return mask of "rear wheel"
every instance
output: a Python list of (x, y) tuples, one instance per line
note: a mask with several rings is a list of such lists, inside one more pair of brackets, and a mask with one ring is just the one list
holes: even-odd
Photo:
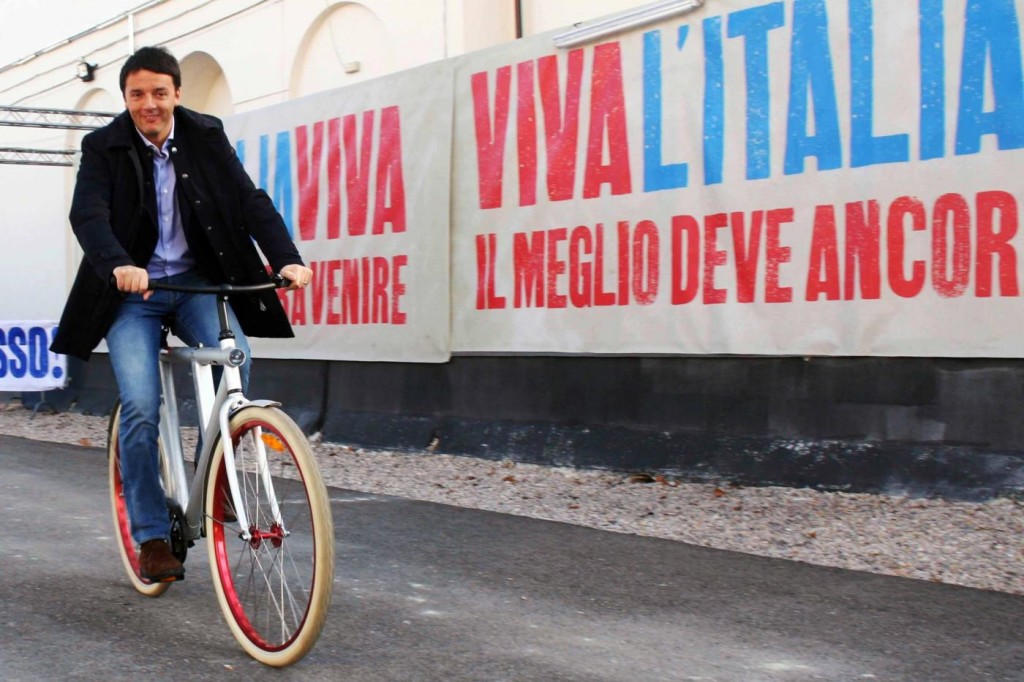
[(119, 400), (113, 409), (108, 426), (108, 467), (109, 489), (115, 532), (115, 541), (125, 569), (134, 589), (147, 596), (158, 597), (166, 591), (170, 583), (154, 583), (142, 578), (139, 572), (139, 559), (138, 550), (132, 538), (130, 522), (125, 502), (120, 464), (119, 429), (121, 406)]
[[(206, 527), (213, 580), (223, 613), (236, 639), (250, 656), (265, 664), (278, 667), (292, 664), (306, 654), (315, 643), (325, 622), (332, 591), (334, 558), (333, 529), (329, 499), (306, 438), (290, 418), (278, 409), (258, 405), (241, 409), (230, 421), (230, 437), (233, 444), (240, 498), (248, 525), (249, 540), (243, 539), (229, 488), (222, 441), (215, 447), (206, 486)], [(271, 485), (257, 471), (259, 449), (266, 453)], [(274, 518), (271, 501), (276, 498), (281, 518)]]

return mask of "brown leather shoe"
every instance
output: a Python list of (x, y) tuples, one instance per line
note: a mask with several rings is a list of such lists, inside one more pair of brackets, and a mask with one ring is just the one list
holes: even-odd
[(155, 582), (169, 582), (184, 579), (184, 565), (172, 553), (167, 543), (161, 539), (154, 539), (141, 544), (139, 555), (139, 571), (142, 578)]

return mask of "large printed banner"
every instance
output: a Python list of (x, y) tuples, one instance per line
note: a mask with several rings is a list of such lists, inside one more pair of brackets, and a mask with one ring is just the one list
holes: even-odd
[(309, 288), (279, 292), (298, 338), (285, 340), (251, 339), (256, 357), (439, 362), (449, 358), (449, 187), (452, 121), (452, 64), (443, 62), (233, 117), (224, 123), (251, 178), (273, 198), (314, 277)]
[(48, 350), (56, 331), (57, 321), (12, 321), (0, 323), (0, 391), (14, 392), (31, 391), (43, 391), (63, 387), (67, 380), (66, 356), (52, 353)]
[(471, 352), (824, 354), (1024, 357), (1024, 233), (1019, 224), (1024, 191), (1024, 94), (1021, 41), (1022, 0), (786, 0), (775, 2), (708, 0), (700, 11), (574, 49), (558, 50), (549, 34), (460, 58), (456, 69), (453, 175), (453, 351)]

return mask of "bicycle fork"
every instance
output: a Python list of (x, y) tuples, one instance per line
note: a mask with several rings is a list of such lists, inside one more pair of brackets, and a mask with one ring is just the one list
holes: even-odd
[[(234, 445), (230, 429), (230, 416), (235, 409), (252, 403), (241, 402), (237, 404), (226, 402), (221, 406), (219, 418), (225, 470), (231, 496), (234, 502), (237, 521), (240, 528), (239, 537), (247, 542), (253, 539), (250, 524), (245, 511), (235, 463)], [(262, 427), (256, 427), (251, 434), (256, 460), (257, 471), (265, 492), (275, 525), (286, 538), (289, 533), (284, 525), (269, 469), (266, 447)]]

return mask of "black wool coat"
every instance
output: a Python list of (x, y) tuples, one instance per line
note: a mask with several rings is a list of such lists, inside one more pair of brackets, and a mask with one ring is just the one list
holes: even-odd
[[(51, 351), (87, 359), (111, 326), (123, 296), (109, 283), (115, 267), (125, 265), (146, 266), (154, 252), (158, 236), (152, 158), (126, 110), (106, 126), (85, 136), (82, 143), (82, 153), (70, 215), (71, 227), (85, 252), (51, 346)], [(259, 251), (263, 253), (275, 273), (288, 264), (303, 263), (283, 221), (266, 192), (255, 187), (237, 157), (218, 119), (179, 107), (174, 110), (175, 126), (171, 152), (176, 178), (176, 193), (186, 239), (199, 270), (214, 283), (257, 284), (270, 280)], [(255, 295), (233, 296), (231, 304), (243, 330), (248, 336), (285, 337), (294, 336), (282, 305), (273, 290)]]

